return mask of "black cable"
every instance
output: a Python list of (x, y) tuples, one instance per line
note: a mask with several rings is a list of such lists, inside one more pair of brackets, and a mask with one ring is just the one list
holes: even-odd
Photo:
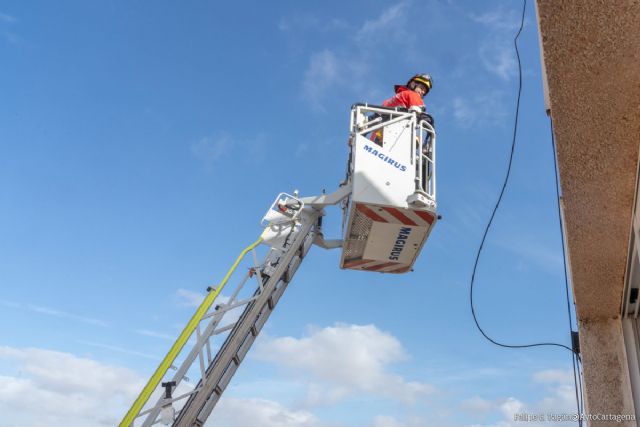
[(523, 29), (526, 9), (526, 0), (523, 1), (522, 17), (519, 29), (514, 39), (514, 43), (517, 59), (519, 74), (519, 80), (515, 116), (511, 149), (506, 175), (498, 198), (484, 232), (476, 257), (471, 278), (470, 289), (470, 302), (472, 314), (476, 327), (487, 340), (498, 346), (508, 348), (527, 348), (545, 346), (551, 346), (560, 347), (568, 350), (573, 353), (573, 349), (563, 344), (547, 342), (529, 344), (515, 345), (501, 343), (493, 339), (487, 335), (478, 322), (475, 311), (473, 300), (473, 290), (476, 271), (485, 240), (503, 196), (510, 176), (516, 141), (522, 85), (522, 72), (521, 61), (518, 48), (517, 41)]
[[(523, 8), (520, 26), (514, 40), (514, 45), (517, 58), (519, 79), (512, 142), (506, 175), (498, 198), (486, 227), (475, 259), (470, 286), (470, 304), (473, 317), (476, 327), (487, 340), (498, 346), (508, 348), (526, 348), (546, 346), (561, 347), (571, 351), (576, 399), (576, 403), (579, 417), (583, 414), (583, 403), (582, 399), (583, 393), (580, 371), (581, 357), (574, 349), (562, 344), (549, 342), (515, 345), (501, 343), (488, 336), (479, 324), (475, 311), (473, 300), (473, 290), (478, 263), (488, 233), (507, 186), (511, 170), (516, 141), (522, 85), (522, 67), (517, 42), (523, 28), (526, 9), (526, 0), (523, 0)], [(555, 141), (553, 130), (553, 123), (551, 120), (551, 137), (554, 156), (554, 172), (556, 188), (557, 205), (562, 247), (568, 319), (571, 334), (573, 332), (573, 324), (571, 312), (568, 279), (562, 218), (560, 204), (560, 196)], [(578, 425), (582, 427), (582, 420), (578, 417)]]
[[(564, 277), (568, 319), (569, 323), (570, 331), (573, 332), (573, 323), (571, 311), (570, 297), (568, 279), (565, 248), (563, 220), (560, 203), (560, 188), (556, 152), (556, 148), (553, 123), (553, 120), (550, 116), (550, 129), (552, 146), (554, 158), (554, 172), (556, 192), (558, 217), (561, 239), (564, 273)], [(582, 392), (582, 383), (580, 375), (580, 370), (575, 352), (572, 357), (574, 384), (578, 414), (582, 414), (583, 409)], [(582, 426), (582, 421), (579, 417), (578, 422), (580, 427)]]
[(576, 354), (577, 364), (579, 391), (579, 395), (581, 400), (580, 409), (581, 413), (583, 413), (584, 409), (584, 398), (582, 381), (580, 373), (581, 371), (581, 360), (577, 356)]

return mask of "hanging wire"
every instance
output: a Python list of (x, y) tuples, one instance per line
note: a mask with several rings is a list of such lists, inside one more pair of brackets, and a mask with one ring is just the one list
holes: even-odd
[[(516, 349), (548, 346), (564, 348), (572, 353), (572, 358), (578, 415), (582, 414), (582, 403), (578, 393), (578, 384), (576, 380), (579, 380), (580, 396), (582, 396), (582, 385), (579, 373), (579, 366), (581, 362), (579, 354), (572, 348), (563, 344), (551, 342), (545, 342), (526, 344), (508, 344), (502, 343), (490, 337), (481, 327), (477, 318), (474, 305), (473, 294), (476, 272), (487, 235), (490, 229), (497, 211), (501, 202), (508, 183), (512, 167), (513, 159), (517, 138), (517, 133), (519, 117), (520, 103), (522, 91), (522, 68), (520, 55), (517, 42), (520, 35), (523, 30), (527, 1), (523, 0), (523, 4), (521, 20), (519, 28), (514, 38), (514, 45), (517, 59), (518, 69), (518, 88), (513, 129), (513, 133), (511, 147), (506, 174), (497, 200), (483, 234), (476, 256), (471, 277), (470, 286), (470, 305), (473, 318), (475, 325), (485, 339), (497, 346), (507, 348), (512, 348)], [(568, 283), (564, 242), (564, 236), (562, 236), (562, 245), (565, 274), (565, 286), (569, 319), (570, 332), (573, 332), (573, 325), (571, 315), (569, 290)], [(556, 189), (558, 197), (558, 211), (560, 216), (559, 197), (559, 185), (557, 177), (557, 168), (554, 158), (554, 167), (556, 167)], [(555, 154), (555, 143), (552, 132), (552, 139)], [(561, 235), (562, 233), (562, 217), (560, 219)], [(582, 426), (582, 422), (579, 417), (579, 425)], [(576, 369), (578, 369), (578, 375), (576, 375)]]
[[(554, 158), (554, 171), (556, 194), (558, 218), (560, 230), (564, 272), (565, 291), (566, 295), (567, 311), (570, 332), (573, 332), (573, 322), (571, 308), (566, 254), (565, 251), (564, 230), (563, 219), (560, 202), (561, 202), (559, 176), (558, 171), (554, 130), (553, 124), (553, 120), (550, 115), (550, 129), (552, 146)], [(583, 413), (582, 386), (579, 363), (574, 351), (572, 359), (574, 383), (577, 407), (579, 416)], [(582, 421), (579, 417), (578, 422), (580, 427), (582, 426)]]

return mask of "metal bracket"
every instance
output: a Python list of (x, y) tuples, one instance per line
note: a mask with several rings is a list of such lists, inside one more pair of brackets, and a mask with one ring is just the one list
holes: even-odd
[(310, 206), (316, 208), (321, 208), (325, 206), (334, 205), (338, 203), (350, 195), (352, 191), (352, 187), (351, 183), (347, 183), (334, 192), (329, 194), (325, 194), (318, 196), (311, 196), (302, 198), (301, 200), (306, 206)]
[(313, 243), (318, 246), (325, 249), (332, 249), (339, 248), (343, 246), (343, 240), (339, 239), (325, 240), (322, 232), (317, 232), (314, 237)]
[(580, 350), (579, 335), (578, 331), (571, 331), (571, 335), (572, 349), (575, 354), (578, 355), (580, 354)]

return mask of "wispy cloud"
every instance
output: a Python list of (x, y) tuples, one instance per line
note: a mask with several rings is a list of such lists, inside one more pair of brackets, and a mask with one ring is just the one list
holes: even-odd
[(291, 15), (283, 17), (278, 21), (278, 29), (283, 32), (287, 32), (297, 30), (301, 30), (319, 32), (327, 32), (339, 30), (348, 30), (352, 27), (343, 19), (339, 18), (335, 18), (327, 20), (323, 20), (312, 14), (295, 13)]
[(133, 332), (140, 335), (171, 341), (175, 341), (175, 336), (173, 336), (159, 332), (150, 330), (142, 329), (135, 329), (131, 331)]
[(485, 69), (505, 81), (509, 80), (517, 75), (517, 61), (515, 51), (512, 45), (506, 42), (502, 38), (498, 39), (493, 38), (483, 42), (480, 46), (479, 53), (480, 59)]
[(208, 167), (212, 168), (217, 162), (231, 151), (236, 144), (229, 134), (225, 133), (220, 133), (215, 136), (202, 138), (197, 142), (191, 145), (191, 152), (203, 160)]
[(18, 19), (12, 15), (6, 13), (0, 12), (0, 30), (6, 41), (13, 45), (18, 45), (22, 42), (22, 38), (17, 34), (13, 31), (8, 29), (18, 22)]
[(9, 24), (17, 22), (17, 18), (9, 14), (4, 13), (0, 12), (0, 22), (6, 23)]
[(485, 69), (506, 82), (517, 75), (517, 63), (516, 56), (513, 44), (513, 38), (520, 25), (520, 12), (515, 10), (508, 10), (504, 8), (500, 8), (480, 15), (470, 15), (471, 20), (486, 27), (489, 30), (487, 35), (480, 45), (478, 54), (482, 64)]
[(481, 14), (471, 14), (470, 17), (473, 21), (485, 25), (490, 29), (496, 31), (513, 31), (520, 27), (520, 12), (515, 10), (507, 10), (503, 7), (495, 10), (486, 12)]
[(548, 370), (545, 370), (534, 373), (533, 378), (534, 382), (549, 384), (557, 384), (564, 385), (573, 383), (573, 374), (571, 371), (558, 369), (552, 369)]
[(181, 288), (176, 291), (176, 296), (178, 297), (179, 301), (182, 306), (195, 307), (199, 307), (202, 303), (205, 297), (205, 295), (201, 293)]
[(18, 309), (31, 312), (78, 322), (89, 324), (96, 326), (105, 327), (109, 326), (109, 323), (98, 319), (64, 311), (49, 307), (31, 304), (25, 304), (13, 301), (4, 300), (0, 300), (0, 305), (10, 308)]
[[(187, 307), (199, 307), (205, 298), (205, 295), (200, 293), (180, 288), (176, 292), (180, 305)], [(225, 326), (236, 322), (240, 317), (245, 306), (239, 306), (225, 313), (220, 325), (221, 326)], [(216, 298), (214, 305), (223, 304), (221, 305), (228, 304), (231, 298), (223, 294), (219, 294)], [(175, 338), (171, 337), (172, 341)]]
[(454, 118), (459, 125), (469, 128), (474, 127), (488, 127), (497, 125), (503, 123), (508, 115), (503, 93), (498, 91), (494, 91), (464, 96), (457, 96), (452, 99), (451, 106)]
[(78, 343), (111, 351), (128, 355), (136, 356), (157, 361), (162, 359), (159, 356), (146, 353), (140, 352), (117, 346), (91, 341), (81, 340), (77, 340)]
[(353, 26), (352, 32), (354, 36), (345, 40), (341, 45), (323, 49), (311, 54), (302, 83), (302, 90), (305, 96), (312, 101), (310, 106), (317, 110), (324, 111), (324, 104), (335, 92), (346, 92), (361, 99), (379, 99), (384, 92), (376, 88), (376, 81), (375, 77), (376, 63), (380, 61), (383, 48), (388, 49), (392, 48), (397, 49), (398, 41), (402, 41), (401, 47), (411, 52), (415, 39), (415, 35), (407, 30), (409, 14), (410, 1), (401, 1), (385, 9), (377, 17), (365, 21), (359, 26)]
[(498, 245), (519, 257), (525, 264), (533, 264), (541, 270), (549, 274), (561, 274), (563, 270), (563, 260), (561, 251), (559, 246), (555, 249), (545, 242), (541, 240), (540, 236), (529, 234), (525, 234), (517, 235), (512, 232), (509, 236), (498, 240)]
[(262, 164), (268, 152), (268, 136), (264, 133), (259, 133), (250, 137), (242, 137), (232, 136), (226, 132), (220, 132), (214, 136), (204, 137), (197, 142), (191, 145), (191, 151), (194, 155), (202, 160), (209, 169), (213, 169), (238, 147), (241, 147), (247, 155), (242, 158), (252, 163)]
[(361, 28), (357, 32), (356, 39), (362, 43), (381, 39), (390, 40), (402, 40), (406, 43), (411, 36), (407, 28), (406, 22), (408, 17), (408, 11), (410, 5), (408, 1), (401, 1), (393, 5), (382, 11), (380, 15), (374, 19), (365, 21)]
[(264, 133), (260, 133), (254, 137), (247, 139), (242, 145), (247, 147), (247, 159), (252, 163), (261, 165), (265, 163), (264, 162), (268, 152), (268, 138)]
[(343, 74), (340, 70), (344, 68), (344, 63), (339, 63), (335, 53), (330, 50), (326, 49), (322, 51), (312, 54), (307, 68), (304, 74), (303, 89), (304, 93), (310, 98), (315, 106), (319, 106), (322, 100), (333, 86), (340, 82)]

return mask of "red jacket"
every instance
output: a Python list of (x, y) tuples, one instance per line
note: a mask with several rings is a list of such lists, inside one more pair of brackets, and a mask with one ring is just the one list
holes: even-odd
[(403, 107), (407, 108), (416, 107), (426, 107), (422, 98), (418, 93), (411, 90), (405, 86), (397, 85), (396, 84), (395, 89), (396, 95), (384, 101), (382, 105), (386, 107)]

